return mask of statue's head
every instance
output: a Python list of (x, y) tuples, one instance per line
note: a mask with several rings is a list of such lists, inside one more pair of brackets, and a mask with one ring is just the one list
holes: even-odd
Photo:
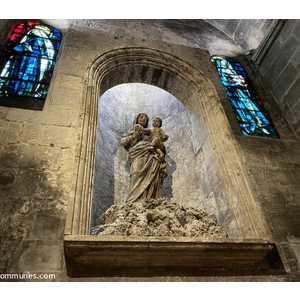
[(152, 123), (154, 127), (161, 127), (162, 125), (162, 119), (159, 117), (157, 117), (153, 119), (153, 123)]
[(145, 128), (148, 126), (148, 119), (149, 119), (147, 115), (148, 114), (143, 113), (139, 113), (135, 119), (134, 124), (135, 126), (135, 124), (139, 124)]

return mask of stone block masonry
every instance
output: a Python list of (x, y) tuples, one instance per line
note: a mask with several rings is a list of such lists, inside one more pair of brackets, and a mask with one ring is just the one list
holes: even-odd
[(300, 20), (286, 20), (284, 25), (260, 65), (260, 70), (263, 79), (267, 87), (275, 99), (286, 120), (290, 126), (298, 140), (300, 140), (300, 109), (299, 111), (300, 103), (299, 93), (300, 81), (300, 31)]

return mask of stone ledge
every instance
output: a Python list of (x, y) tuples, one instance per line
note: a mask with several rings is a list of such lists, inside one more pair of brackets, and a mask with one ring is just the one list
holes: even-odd
[(64, 238), (64, 244), (68, 276), (73, 277), (106, 276), (114, 276), (127, 273), (148, 274), (155, 274), (159, 273), (166, 274), (189, 274), (208, 275), (221, 274), (225, 275), (234, 274), (262, 275), (281, 274), (285, 273), (274, 243), (266, 240), (221, 238), (217, 239), (199, 238), (138, 237), (85, 236), (78, 236), (66, 235)]

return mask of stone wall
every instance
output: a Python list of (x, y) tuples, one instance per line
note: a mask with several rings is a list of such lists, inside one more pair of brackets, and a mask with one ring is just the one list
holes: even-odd
[(300, 115), (299, 111), (300, 105), (299, 93), (300, 85), (300, 29), (300, 20), (285, 20), (283, 26), (273, 41), (272, 45), (270, 47), (260, 63), (259, 70), (266, 85), (275, 99), (280, 109), (289, 125), (295, 134), (298, 140), (300, 140)]
[[(82, 88), (80, 76), (73, 76), (63, 66), (63, 60), (60, 55), (58, 60), (45, 106), (43, 111), (33, 111), (14, 108), (0, 107), (0, 128), (1, 144), (0, 149), (1, 157), (0, 166), (1, 256), (1, 273), (43, 273), (64, 272), (63, 235), (68, 203), (74, 196), (75, 153), (77, 140), (77, 129), (79, 117), (80, 95)], [(64, 35), (62, 50), (66, 39)], [(78, 95), (77, 99), (72, 96)]]
[[(239, 140), (248, 172), (251, 177), (264, 211), (272, 230), (286, 268), (295, 277), (299, 276), (299, 264), (300, 242), (299, 230), (300, 196), (299, 185), (300, 163), (299, 140), (300, 135), (299, 122), (300, 118), (299, 111), (299, 77), (300, 73), (299, 64), (300, 43), (299, 28), (299, 20), (280, 20), (276, 28), (276, 34), (271, 35), (271, 39), (265, 44), (267, 48), (263, 48), (264, 54), (260, 57), (258, 66), (249, 59), (242, 59), (244, 66), (248, 67), (248, 72), (258, 92), (262, 97), (265, 106), (276, 126), (280, 135), (281, 140), (269, 140), (240, 137)], [(256, 164), (259, 159), (261, 164)]]
[[(238, 137), (241, 157), (245, 158), (251, 184), (256, 188), (266, 215), (281, 249), (286, 250), (281, 252), (285, 261), (287, 270), (293, 277), (276, 276), (220, 277), (172, 277), (154, 276), (150, 278), (157, 281), (254, 281), (281, 281), (295, 279), (297, 274), (297, 266), (299, 259), (299, 235), (297, 231), (299, 215), (299, 201), (296, 187), (299, 180), (299, 145), (295, 140), (279, 142), (266, 142), (258, 137), (244, 141), (237, 130), (230, 109), (226, 109), (226, 97), (214, 68), (210, 63), (208, 53), (202, 50), (190, 47), (187, 41), (185, 45), (178, 45), (177, 38), (169, 37), (169, 42), (161, 40), (152, 41), (151, 35), (142, 36), (126, 36), (122, 30), (108, 33), (79, 28), (73, 25), (64, 36), (60, 54), (43, 111), (34, 111), (11, 108), (0, 107), (0, 133), (2, 140), (0, 147), (0, 196), (1, 258), (0, 273), (54, 273), (57, 281), (127, 281), (137, 280), (136, 278), (124, 277), (120, 274), (110, 278), (87, 278), (79, 279), (69, 278), (66, 273), (63, 246), (63, 236), (68, 204), (73, 203), (79, 155), (80, 137), (82, 132), (83, 110), (85, 103), (82, 103), (87, 71), (95, 59), (105, 52), (116, 48), (137, 46), (159, 49), (178, 57), (201, 71), (213, 84), (223, 103), (234, 132)], [(269, 157), (278, 157), (276, 165)], [(150, 280), (146, 276), (138, 280)], [(257, 163), (260, 170), (253, 169)], [(160, 36), (154, 31), (154, 36)], [(270, 176), (271, 169), (274, 176)], [(210, 144), (205, 145), (210, 148)]]
[[(264, 105), (275, 125), (280, 135), (280, 139), (268, 139), (237, 135), (239, 128), (236, 127), (236, 121), (232, 119), (227, 107), (228, 103), (223, 104), (228, 113), (228, 117), (235, 131), (237, 140), (240, 146), (241, 154), (250, 179), (251, 184), (255, 190), (259, 201), (273, 233), (277, 246), (286, 269), (292, 276), (293, 280), (299, 280), (299, 269), (300, 237), (299, 233), (300, 223), (300, 191), (299, 187), (300, 163), (300, 147), (297, 136), (290, 125), (289, 119), (285, 119), (285, 113), (280, 104), (274, 96), (276, 87), (270, 88), (270, 78), (265, 76), (273, 77), (274, 73), (269, 73), (262, 76), (258, 67), (252, 64), (251, 57), (236, 57), (242, 63)], [(269, 84), (265, 82), (267, 80)]]
[(242, 150), (243, 155), (243, 159), (252, 183), (272, 231), (279, 251), (286, 268), (296, 279), (299, 273), (300, 235), (299, 231), (300, 225), (300, 193), (299, 189), (300, 169), (300, 146), (297, 141), (289, 140), (255, 139), (249, 137), (239, 136), (238, 140)]

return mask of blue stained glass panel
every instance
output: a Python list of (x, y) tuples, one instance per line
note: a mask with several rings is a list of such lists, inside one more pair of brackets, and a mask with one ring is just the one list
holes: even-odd
[(56, 58), (62, 36), (58, 30), (50, 26), (43, 25), (38, 22), (27, 22), (18, 25), (13, 31), (7, 44), (0, 56), (0, 97), (7, 97), (15, 95), (44, 99), (47, 95), (49, 86), (55, 65)]
[(220, 56), (212, 56), (212, 61), (214, 62), (220, 77), (222, 83), (229, 98), (231, 104), (236, 116), (243, 135), (250, 135), (271, 138), (279, 138), (279, 135), (276, 130), (274, 125), (265, 110), (259, 97), (256, 93), (246, 73), (241, 64), (231, 59)]

